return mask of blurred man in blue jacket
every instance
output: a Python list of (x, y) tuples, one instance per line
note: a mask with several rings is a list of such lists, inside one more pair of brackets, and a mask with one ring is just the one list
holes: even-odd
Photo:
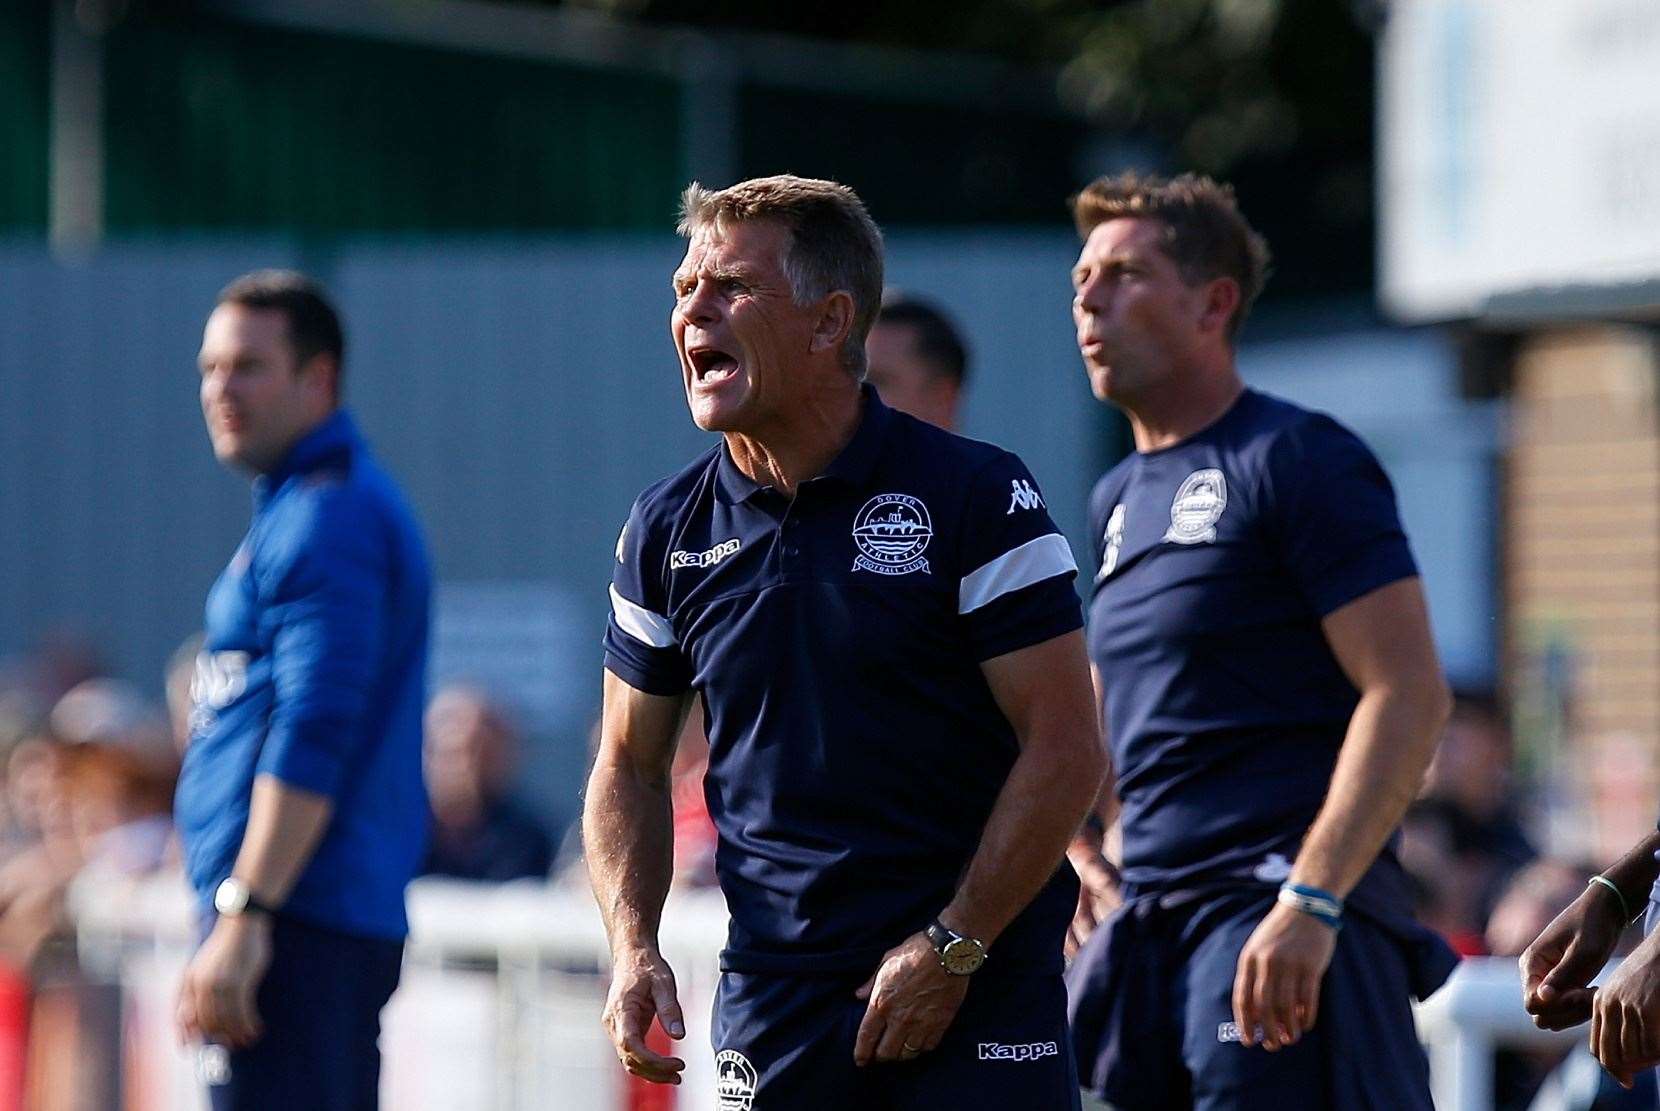
[(183, 976), (177, 1015), (184, 1036), (203, 1041), (202, 1070), (216, 1110), (267, 1108), (363, 1109), (376, 1107), (379, 1014), (397, 982), (405, 933), (404, 889), (424, 853), (429, 816), (421, 772), (421, 726), (428, 633), (431, 571), (411, 510), (339, 405), (344, 340), (337, 315), (316, 285), (297, 274), (259, 271), (227, 286), (206, 325), (199, 360), (203, 412), (216, 458), (254, 476), (254, 512), (249, 531), (207, 597), (204, 643), (194, 682), (191, 734), (177, 791), (176, 815), (188, 874), (202, 902), (206, 937)]

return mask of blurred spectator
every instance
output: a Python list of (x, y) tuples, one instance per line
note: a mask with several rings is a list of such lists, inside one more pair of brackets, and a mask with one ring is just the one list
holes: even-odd
[(707, 887), (717, 884), (714, 862), (718, 833), (708, 811), (704, 782), (708, 766), (709, 744), (705, 728), (701, 700), (695, 700), (677, 745), (671, 769), (671, 792), (674, 832), (673, 881), (676, 886)]
[(65, 899), (69, 882), (90, 864), (102, 873), (131, 876), (147, 874), (172, 861), (170, 803), (177, 765), (160, 718), (133, 686), (109, 679), (89, 679), (74, 686), (51, 708), (45, 731), (16, 745), (6, 764), (6, 791), (14, 852), (0, 868), (0, 952), (17, 967), (29, 967), (49, 940), (69, 933)]
[(523, 878), (546, 878), (552, 862), (552, 842), (546, 828), (507, 798), (505, 789), (516, 759), (518, 736), (502, 710), (482, 692), (462, 685), (442, 688), (429, 703), (425, 723), (425, 768), (433, 818), (432, 838), (422, 874), (470, 880), (499, 882)]
[(1586, 889), (1586, 878), (1597, 870), (1592, 867), (1546, 858), (1535, 861), (1520, 870), (1502, 893), (1487, 924), (1486, 933), (1487, 949), (1495, 956), (1519, 956), (1543, 931), (1546, 926)]
[(1446, 937), (1462, 955), (1485, 953), (1488, 919), (1506, 886), (1537, 854), (1517, 815), (1512, 776), (1512, 745), (1499, 708), (1490, 696), (1468, 692), (1460, 694), (1426, 778), (1425, 790), (1404, 819), (1399, 857), (1417, 886), (1423, 918)]
[(955, 431), (967, 367), (967, 352), (958, 332), (942, 310), (928, 302), (889, 289), (866, 343), (868, 363), (867, 377), (887, 405), (948, 430)]

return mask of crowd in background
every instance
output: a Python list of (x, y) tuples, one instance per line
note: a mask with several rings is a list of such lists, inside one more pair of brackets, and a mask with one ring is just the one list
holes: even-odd
[[(125, 884), (178, 867), (169, 814), (178, 761), (188, 738), (195, 641), (182, 644), (167, 668), (164, 704), (132, 683), (106, 675), (93, 646), (59, 637), (0, 667), (0, 1030), (19, 1024), (5, 1016), (17, 1010), (35, 1045), (0, 1047), (0, 1088), (24, 1084), (23, 1074), (50, 1074), (54, 1057), (41, 1043), (55, 1036), (50, 989), (76, 976), (70, 884), (81, 876), (114, 899)], [(1545, 856), (1530, 835), (1503, 706), (1486, 694), (1462, 693), (1421, 793), (1404, 824), (1398, 852), (1415, 884), (1419, 915), (1465, 955), (1516, 956), (1583, 887), (1591, 864)], [(482, 688), (454, 684), (435, 691), (426, 714), (425, 763), (434, 824), (424, 874), (478, 882), (551, 879), (585, 883), (579, 843), (568, 831), (562, 840), (510, 789), (523, 743), (509, 710)], [(714, 838), (701, 787), (708, 747), (694, 711), (673, 766), (677, 884), (699, 886), (713, 883)], [(1501, 1106), (1521, 1106), (1556, 1060), (1519, 1056), (1500, 1065)]]

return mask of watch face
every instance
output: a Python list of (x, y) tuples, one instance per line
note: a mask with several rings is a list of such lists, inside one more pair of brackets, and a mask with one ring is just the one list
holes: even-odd
[(222, 915), (236, 915), (246, 909), (250, 894), (247, 888), (233, 879), (226, 879), (215, 889), (214, 902), (215, 910)]
[(953, 975), (968, 975), (978, 970), (984, 962), (985, 956), (984, 951), (978, 942), (967, 938), (959, 938), (946, 945), (939, 955), (947, 971)]

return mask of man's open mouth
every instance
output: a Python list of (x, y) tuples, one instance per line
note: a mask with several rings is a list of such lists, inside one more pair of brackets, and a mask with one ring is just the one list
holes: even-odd
[(724, 380), (737, 373), (738, 361), (734, 356), (717, 348), (709, 347), (696, 347), (688, 350), (687, 355), (692, 368), (694, 381), (703, 384), (713, 384)]

